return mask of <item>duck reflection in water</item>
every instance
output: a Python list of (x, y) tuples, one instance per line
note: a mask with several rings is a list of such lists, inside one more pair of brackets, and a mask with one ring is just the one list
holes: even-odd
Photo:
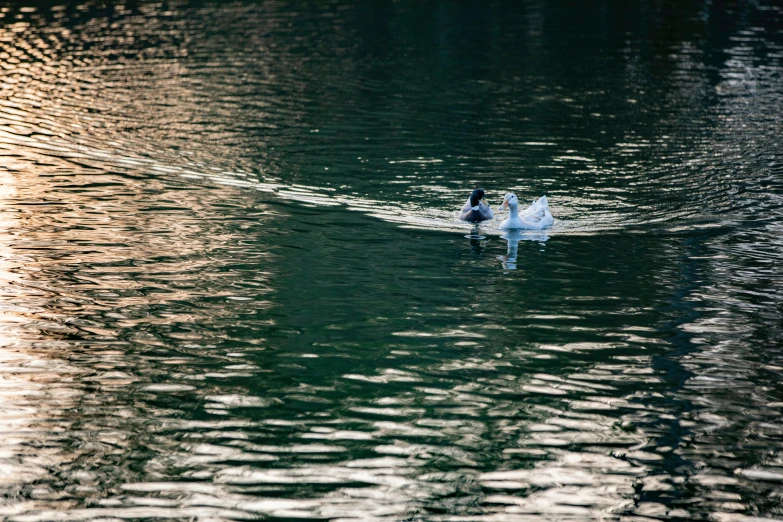
[(478, 225), (476, 224), (472, 229), (470, 234), (465, 236), (465, 237), (469, 239), (471, 250), (475, 255), (481, 255), (484, 251), (488, 242), (487, 237), (482, 235)]
[(529, 231), (513, 230), (507, 230), (500, 238), (507, 240), (507, 253), (497, 257), (501, 261), (503, 269), (512, 270), (517, 270), (518, 244), (521, 240), (531, 241), (538, 241), (541, 245), (548, 239), (548, 235), (544, 232), (537, 231), (533, 232)]

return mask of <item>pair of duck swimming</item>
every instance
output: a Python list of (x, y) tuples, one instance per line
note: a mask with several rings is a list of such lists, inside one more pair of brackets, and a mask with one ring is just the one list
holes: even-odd
[[(499, 229), (512, 230), (540, 230), (553, 224), (554, 220), (549, 210), (546, 195), (539, 198), (520, 214), (518, 198), (514, 193), (506, 193), (502, 204), (498, 207), (498, 211), (508, 208), (509, 212), (509, 217), (499, 225)], [(460, 220), (476, 223), (493, 219), (494, 215), (489, 205), (486, 201), (484, 189), (476, 188), (471, 194), (460, 214)]]

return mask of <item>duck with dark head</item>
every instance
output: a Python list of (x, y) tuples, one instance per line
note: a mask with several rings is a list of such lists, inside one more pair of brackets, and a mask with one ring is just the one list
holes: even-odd
[(484, 199), (485, 193), (482, 189), (476, 188), (471, 194), (460, 213), (460, 220), (476, 223), (493, 219), (494, 215), (490, 207)]

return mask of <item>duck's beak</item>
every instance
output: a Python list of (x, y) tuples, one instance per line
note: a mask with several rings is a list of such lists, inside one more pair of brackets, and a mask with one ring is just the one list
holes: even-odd
[(507, 208), (508, 206), (508, 200), (506, 199), (505, 198), (503, 202), (498, 208), (498, 210), (502, 210)]

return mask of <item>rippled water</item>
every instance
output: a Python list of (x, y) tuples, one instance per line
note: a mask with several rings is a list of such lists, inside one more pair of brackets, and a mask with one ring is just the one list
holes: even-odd
[[(783, 8), (773, 0), (574, 2), (339, 2), (170, 2), (6, 3), (0, 12), (0, 294), (0, 518), (12, 521), (308, 519), (349, 520), (704, 520), (742, 522), (783, 517), (783, 321), (781, 274), (783, 191)], [(455, 217), (470, 190), (479, 183), (496, 205), (507, 190), (527, 201), (547, 193), (556, 222), (550, 231), (508, 237), (489, 222), (472, 241)]]

